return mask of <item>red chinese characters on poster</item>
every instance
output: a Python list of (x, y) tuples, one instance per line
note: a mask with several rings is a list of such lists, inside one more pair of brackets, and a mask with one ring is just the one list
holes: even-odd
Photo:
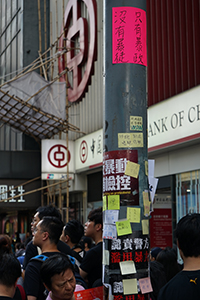
[(151, 248), (156, 247), (164, 248), (168, 246), (172, 248), (172, 222), (171, 209), (164, 208), (162, 209), (153, 209), (155, 210), (151, 213), (150, 226), (150, 238)]
[(113, 7), (112, 14), (112, 64), (125, 63), (132, 63), (147, 66), (147, 57), (146, 34), (146, 12), (141, 9), (133, 7)]
[(104, 152), (103, 169), (103, 194), (105, 195), (118, 194), (123, 195), (123, 199), (134, 200), (134, 204), (138, 204), (139, 200), (139, 195), (138, 178), (131, 177), (124, 174), (126, 167), (127, 161), (138, 163), (138, 154), (137, 150), (119, 150), (117, 151)]

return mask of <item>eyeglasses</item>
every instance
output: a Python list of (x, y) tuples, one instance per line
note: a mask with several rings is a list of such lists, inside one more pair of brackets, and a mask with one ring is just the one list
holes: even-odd
[(33, 231), (34, 234), (38, 232), (38, 231), (45, 232), (43, 230), (39, 229), (36, 227)]

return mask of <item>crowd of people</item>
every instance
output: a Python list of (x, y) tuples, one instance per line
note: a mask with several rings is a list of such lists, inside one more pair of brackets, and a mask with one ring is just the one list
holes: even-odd
[[(88, 220), (85, 224), (85, 228), (78, 220), (72, 220), (64, 225), (59, 210), (55, 207), (50, 205), (43, 207), (39, 207), (36, 211), (31, 224), (32, 237), (26, 246), (19, 241), (16, 241), (14, 252), (12, 242), (8, 235), (4, 234), (0, 234), (0, 300), (10, 300), (7, 298), (18, 300), (46, 300), (56, 300), (60, 299), (71, 300), (75, 300), (74, 291), (79, 291), (98, 286), (102, 286), (101, 277), (102, 279), (102, 229), (103, 225), (102, 208), (98, 208), (91, 211), (88, 216)], [(12, 268), (10, 268), (11, 261), (13, 264)], [(8, 281), (5, 279), (10, 276)]]
[[(77, 220), (70, 220), (67, 224), (63, 224), (59, 210), (51, 205), (44, 207), (39, 207), (36, 211), (31, 225), (32, 237), (25, 247), (19, 240), (15, 245), (14, 254), (12, 247), (12, 242), (8, 235), (4, 234), (0, 234), (0, 300), (7, 300), (11, 299), (20, 300), (59, 300), (63, 299), (68, 300), (75, 300), (74, 291), (78, 291), (99, 286), (102, 286), (102, 235), (103, 227), (102, 208), (95, 209), (90, 212), (85, 227)], [(177, 244), (172, 248), (168, 247), (163, 249), (157, 247), (150, 250), (150, 277), (153, 291), (150, 295), (150, 300), (181, 299), (200, 299), (200, 214), (189, 214), (184, 217), (178, 222), (176, 230)], [(183, 261), (183, 265), (180, 265), (177, 261), (177, 246)]]

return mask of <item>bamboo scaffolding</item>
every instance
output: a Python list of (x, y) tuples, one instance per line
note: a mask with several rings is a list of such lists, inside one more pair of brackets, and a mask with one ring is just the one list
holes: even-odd
[[(42, 46), (41, 31), (41, 13), (40, 0), (38, 0), (38, 20), (39, 36), (39, 51), (41, 54), (42, 50)], [(42, 75), (42, 69), (40, 65), (40, 75)]]
[[(44, 28), (45, 42), (45, 49), (47, 49), (47, 21), (46, 6), (46, 0), (44, 0)], [(45, 57), (46, 59), (46, 54)]]
[[(68, 97), (68, 76), (66, 71), (65, 75), (66, 87), (66, 120), (68, 123), (68, 110), (69, 106)], [(66, 192), (66, 222), (70, 221), (69, 220), (69, 186), (67, 183)], [(68, 127), (66, 133), (66, 137), (67, 155), (67, 160), (68, 158), (69, 141), (68, 132), (69, 128)], [(65, 28), (64, 8), (64, 0), (63, 1), (63, 28)], [(67, 69), (67, 57), (68, 56), (64, 55), (65, 63), (65, 69)], [(66, 40), (64, 37), (64, 44), (65, 50), (67, 49)], [(69, 174), (69, 165), (67, 162), (67, 174)], [(62, 211), (63, 209), (63, 204), (62, 206)], [(63, 214), (64, 216), (64, 211)], [(64, 35), (65, 37), (65, 34)]]
[[(29, 72), (33, 71), (34, 70), (39, 68), (41, 63), (40, 61), (40, 57), (37, 57), (32, 63), (26, 67), (14, 77), (6, 82), (0, 85), (0, 88), (7, 84), (8, 83), (12, 82), (19, 78), (20, 78)], [(64, 30), (57, 38), (53, 44), (45, 51), (40, 55), (44, 56), (53, 48), (57, 45), (60, 39), (64, 33)], [(55, 58), (50, 58), (50, 60), (57, 59), (57, 57), (61, 56), (64, 54), (62, 53), (57, 53)], [(48, 61), (44, 63), (46, 64), (50, 62)], [(39, 64), (38, 66), (36, 65)]]
[[(56, 24), (57, 38), (52, 45), (52, 34), (51, 37), (51, 45), (47, 50), (47, 33), (46, 4), (46, 0), (44, 0), (44, 41), (46, 50), (42, 53), (42, 42), (41, 19), (41, 6), (40, 0), (38, 0), (38, 12), (39, 46), (38, 57), (28, 66), (20, 72), (13, 78), (7, 82), (5, 82), (0, 86), (0, 94), (3, 94), (0, 98), (1, 103), (0, 118), (5, 124), (7, 123), (11, 126), (33, 137), (38, 141), (43, 137), (50, 138), (58, 133), (61, 138), (61, 132), (66, 133), (67, 155), (68, 158), (69, 130), (72, 131), (82, 133), (79, 128), (69, 123), (68, 80), (67, 72), (70, 71), (67, 66), (67, 57), (66, 52), (78, 49), (80, 48), (73, 48), (67, 49), (66, 37), (64, 40), (64, 46), (59, 48), (59, 41), (61, 37), (65, 36), (64, 30), (58, 37), (58, 1), (56, 0)], [(29, 101), (40, 93), (46, 88), (50, 86), (62, 76), (64, 76), (66, 81), (66, 106), (65, 104), (66, 119), (64, 120), (53, 115), (45, 112), (41, 109), (30, 104)], [(47, 81), (47, 71), (51, 68), (50, 74), (51, 80), (43, 87), (33, 95), (32, 95), (25, 101), (14, 95), (9, 95), (9, 93), (1, 89), (5, 85), (35, 70), (40, 69), (40, 74), (43, 74)], [(55, 196), (58, 191), (59, 199), (59, 208), (63, 216), (65, 209), (66, 211), (66, 220), (68, 223), (69, 217), (69, 179), (69, 166), (67, 163), (67, 180), (60, 180), (55, 183), (44, 186), (40, 188), (18, 195), (1, 200), (0, 202), (7, 201), (36, 192), (42, 191), (42, 205), (44, 205), (44, 195), (47, 195), (48, 204), (50, 201), (55, 203)], [(65, 69), (54, 78), (53, 79), (54, 69), (54, 65), (60, 56), (64, 57), (65, 63)], [(66, 190), (66, 208), (63, 207), (63, 201), (62, 190)], [(63, 28), (65, 28), (64, 19), (64, 5), (65, 1), (63, 0), (62, 4), (63, 18)], [(52, 28), (52, 16), (50, 16), (50, 24)], [(4, 110), (5, 114), (1, 114), (1, 110)], [(36, 180), (37, 179), (33, 179), (28, 182)], [(25, 106), (27, 110), (23, 110)], [(43, 191), (47, 188), (47, 192)], [(25, 183), (18, 186), (25, 185)], [(33, 111), (35, 115), (33, 116)], [(6, 193), (1, 193), (1, 195)]]
[(43, 71), (43, 73), (46, 81), (47, 79), (48, 81), (46, 70), (44, 67), (44, 65), (42, 59), (41, 53), (42, 52), (38, 51), (41, 63)]

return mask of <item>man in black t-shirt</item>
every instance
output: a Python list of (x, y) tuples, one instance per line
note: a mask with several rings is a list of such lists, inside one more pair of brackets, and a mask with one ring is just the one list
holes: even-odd
[[(31, 223), (31, 231), (33, 232), (36, 227), (36, 226), (40, 220), (42, 220), (43, 217), (48, 216), (52, 216), (56, 217), (61, 220), (61, 215), (58, 209), (55, 207), (51, 205), (47, 205), (49, 206), (44, 206), (38, 207)], [(33, 241), (31, 240), (27, 245), (24, 259), (23, 264), (23, 269), (25, 270), (28, 263), (31, 258), (39, 254), (40, 254), (40, 249), (35, 245), (33, 245)], [(68, 255), (72, 255), (71, 252), (70, 247), (61, 241), (59, 241), (57, 246), (59, 251), (64, 253)]]
[(12, 300), (15, 293), (16, 288), (17, 280), (21, 275), (21, 267), (19, 262), (16, 257), (12, 254), (10, 254), (4, 253), (0, 258), (0, 300)]
[(79, 268), (80, 272), (80, 274), (84, 279), (88, 281), (88, 285), (90, 289), (91, 288), (96, 280), (100, 280), (101, 282), (102, 276), (102, 245), (103, 241), (102, 237), (103, 223), (102, 212), (102, 208), (91, 210), (88, 216), (88, 220), (85, 224), (85, 236), (91, 237), (94, 241), (95, 242), (95, 246), (88, 251), (87, 252)]
[(74, 219), (70, 221), (63, 227), (63, 229), (62, 234), (60, 239), (67, 244), (70, 248), (72, 252), (72, 254), (71, 254), (76, 260), (76, 265), (79, 266), (82, 261), (84, 256), (85, 256), (85, 251), (79, 243), (84, 233), (84, 228), (80, 221)]
[(184, 264), (183, 270), (170, 280), (160, 291), (158, 298), (158, 300), (179, 300), (190, 299), (195, 300), (200, 299), (200, 214), (194, 214), (186, 215), (178, 222), (176, 230), (177, 243), (181, 256), (183, 260)]
[[(49, 217), (45, 217), (40, 221), (39, 221), (34, 231), (33, 242), (34, 245), (39, 246), (42, 252), (42, 255), (49, 257), (60, 252), (57, 248), (57, 244), (61, 235), (63, 226), (63, 222), (57, 218), (47, 216)], [(45, 290), (44, 286), (40, 278), (40, 269), (43, 261), (32, 258), (29, 262), (26, 268), (24, 282), (24, 287), (28, 300), (43, 300), (47, 297), (44, 294)]]

